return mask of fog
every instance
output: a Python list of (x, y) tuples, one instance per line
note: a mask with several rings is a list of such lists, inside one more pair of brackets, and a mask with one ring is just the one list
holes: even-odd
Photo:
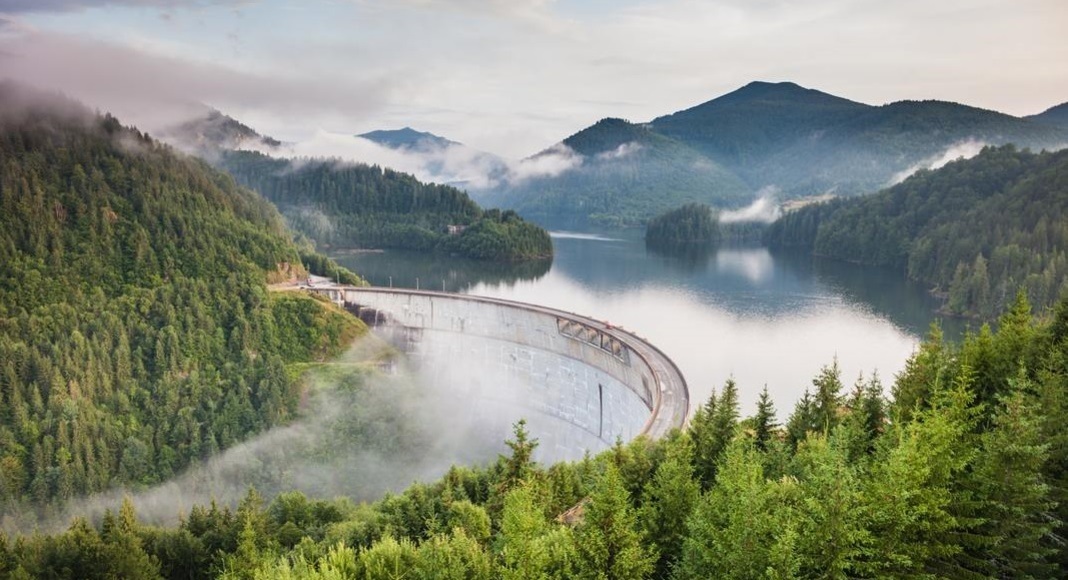
[(749, 222), (770, 223), (775, 221), (780, 216), (781, 212), (777, 198), (778, 188), (774, 186), (767, 186), (757, 192), (757, 198), (748, 206), (735, 210), (722, 211), (719, 215), (719, 223), (730, 223)]
[[(583, 157), (561, 142), (533, 156), (517, 160), (507, 159), (457, 143), (440, 144), (425, 142), (416, 147), (389, 147), (358, 136), (317, 129), (310, 138), (275, 147), (249, 143), (242, 144), (242, 148), (254, 150), (276, 157), (303, 158), (328, 158), (354, 163), (377, 165), (413, 175), (421, 181), (453, 185), (472, 190), (482, 190), (518, 185), (532, 178), (556, 176), (583, 165)], [(627, 155), (636, 149), (625, 145), (611, 154), (616, 158)]]
[(921, 161), (895, 174), (887, 185), (896, 185), (921, 169), (931, 170), (940, 168), (953, 161), (961, 159), (968, 159), (980, 153), (987, 143), (973, 139), (970, 139), (953, 144), (942, 153)]
[[(116, 511), (126, 495), (133, 501), (142, 522), (172, 525), (194, 505), (205, 505), (213, 500), (225, 505), (236, 505), (252, 485), (268, 499), (282, 492), (297, 490), (318, 498), (348, 497), (358, 501), (375, 501), (388, 491), (400, 492), (413, 482), (438, 479), (452, 465), (485, 465), (507, 450), (504, 441), (510, 434), (512, 426), (522, 415), (516, 393), (494, 388), (504, 380), (494, 369), (437, 355), (413, 360), (402, 358), (381, 372), (372, 363), (359, 362), (380, 340), (370, 337), (322, 371), (312, 371), (307, 401), (295, 423), (271, 429), (192, 467), (179, 476), (149, 489), (119, 489), (71, 501), (60, 513), (39, 522), (31, 513), (5, 515), (1, 527), (9, 531), (57, 531), (66, 528), (75, 515), (99, 521), (108, 510)], [(428, 335), (422, 348), (432, 352), (439, 349), (434, 341), (445, 340)]]

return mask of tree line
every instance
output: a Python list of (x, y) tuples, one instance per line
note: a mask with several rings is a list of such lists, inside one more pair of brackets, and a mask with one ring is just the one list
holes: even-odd
[(268, 504), (253, 489), (236, 508), (213, 504), (193, 508), (176, 528), (140, 525), (129, 502), (95, 526), (77, 518), (63, 534), (0, 538), (0, 571), (13, 576), (167, 578), (644, 578), (1061, 577), (1068, 555), (1064, 542), (1068, 485), (1068, 441), (1062, 433), (1068, 410), (1068, 300), (1061, 301), (1049, 320), (1035, 323), (1022, 293), (992, 332), (988, 325), (956, 345), (944, 342), (936, 326), (890, 387), (888, 397), (878, 376), (860, 376), (848, 387), (835, 361), (821, 370), (781, 424), (765, 387), (754, 413), (742, 419), (736, 384), (730, 379), (698, 409), (687, 427), (655, 442), (642, 437), (581, 461), (543, 466), (531, 460), (536, 444), (520, 421), (504, 455), (486, 467), (453, 467), (440, 479), (366, 505), (283, 493)]
[(908, 278), (928, 283), (935, 292), (944, 296), (946, 313), (991, 320), (1010, 305), (1018, 289), (1023, 289), (1038, 310), (1052, 305), (1068, 284), (1068, 151), (1031, 153), (1010, 146), (988, 147), (972, 159), (956, 161), (934, 171), (922, 170), (895, 186), (871, 196), (812, 205), (785, 215), (768, 229), (765, 240), (774, 249), (794, 248), (831, 258), (898, 269)]
[[(451, 186), (422, 183), (410, 175), (379, 167), (324, 159), (283, 160), (248, 151), (221, 152), (220, 166), (235, 176), (238, 181), (258, 191), (278, 206), (293, 228), (303, 233), (321, 247), (367, 247), (449, 252), (476, 259), (506, 261), (546, 259), (552, 256), (552, 241), (543, 229), (522, 219), (513, 211), (483, 210), (462, 191)], [(461, 226), (450, 233), (449, 226)]]

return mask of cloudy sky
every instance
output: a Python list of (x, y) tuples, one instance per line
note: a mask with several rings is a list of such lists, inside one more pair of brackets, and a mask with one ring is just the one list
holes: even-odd
[(907, 98), (947, 99), (1019, 115), (1036, 113), (1068, 99), (1068, 2), (1061, 0), (339, 0), (288, 2), (267, 0), (0, 0), (0, 75), (60, 90), (150, 129), (189, 114), (191, 103), (208, 103), (279, 139), (299, 141), (323, 132), (347, 134), (408, 125), (507, 156), (520, 157), (536, 152), (607, 115), (642, 121), (700, 103), (755, 80), (789, 81), (874, 105)]

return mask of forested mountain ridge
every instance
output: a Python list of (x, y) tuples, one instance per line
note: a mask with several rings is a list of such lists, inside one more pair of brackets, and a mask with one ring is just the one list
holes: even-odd
[(556, 579), (589, 578), (701, 580), (709, 578), (1062, 578), (1068, 554), (1063, 541), (1068, 508), (1068, 441), (1062, 431), (1068, 412), (1068, 301), (1061, 302), (1051, 319), (1035, 324), (1021, 295), (993, 332), (987, 326), (958, 345), (944, 343), (936, 327), (895, 379), (888, 399), (878, 376), (862, 377), (846, 386), (836, 361), (822, 368), (789, 415), (779, 416), (765, 388), (753, 413), (742, 420), (738, 386), (730, 379), (697, 410), (686, 429), (654, 442), (643, 437), (578, 462), (541, 466), (530, 459), (538, 443), (518, 424), (507, 454), (485, 467), (454, 467), (436, 482), (420, 483), (368, 505), (284, 493), (267, 506), (254, 490), (234, 509), (216, 504), (194, 507), (176, 528), (139, 524), (132, 504), (125, 504), (97, 527), (77, 518), (63, 534), (0, 539), (0, 576), (71, 578), (78, 569), (83, 577), (273, 579), (382, 578)]
[(1038, 122), (1065, 127), (1068, 127), (1068, 102), (1054, 106), (1039, 114), (1028, 117), (1027, 118)]
[(249, 151), (222, 152), (217, 163), (243, 184), (255, 189), (278, 206), (293, 227), (324, 247), (346, 247), (401, 248), (418, 250), (454, 252), (471, 258), (508, 261), (549, 258), (552, 254), (551, 240), (545, 230), (520, 218), (515, 213), (481, 209), (465, 192), (450, 186), (422, 183), (410, 175), (380, 167), (322, 159), (285, 160)]
[(555, 224), (568, 219), (605, 225), (636, 225), (659, 213), (686, 203), (705, 203), (720, 209), (744, 205), (761, 189), (785, 199), (829, 193), (845, 196), (874, 192), (900, 180), (912, 172), (988, 145), (1014, 144), (1021, 148), (1054, 149), (1068, 145), (1068, 129), (1057, 108), (1037, 116), (1022, 118), (951, 102), (905, 100), (875, 107), (789, 83), (754, 82), (702, 104), (640, 124), (606, 118), (561, 141), (582, 161), (554, 176), (535, 177), (483, 192), (474, 192), (479, 199), (515, 209), (536, 220)]
[(461, 145), (459, 143), (437, 135), (427, 132), (418, 131), (408, 126), (397, 130), (377, 130), (357, 135), (358, 137), (363, 138), (393, 149), (402, 149), (406, 148), (418, 150), (425, 149), (443, 148), (453, 145)]
[[(682, 143), (659, 134), (648, 127), (613, 118), (607, 118), (563, 140), (564, 150), (580, 157), (576, 166), (551, 177), (533, 177), (495, 192), (482, 194), (487, 202), (515, 209), (527, 217), (539, 222), (579, 227), (593, 224), (604, 226), (634, 226), (667, 209), (688, 203), (701, 203), (732, 207), (743, 205), (751, 198), (748, 186), (720, 165)], [(559, 154), (559, 150), (549, 150), (538, 155)]]
[(0, 422), (0, 514), (9, 515), (28, 507), (45, 512), (74, 496), (123, 485), (136, 487), (161, 482), (198, 458), (207, 457), (267, 427), (287, 421), (295, 413), (299, 394), (285, 369), (288, 363), (331, 356), (365, 329), (351, 316), (310, 297), (269, 295), (265, 284), (305, 276), (302, 252), (320, 273), (336, 273), (334, 263), (294, 244), (277, 211), (254, 192), (237, 186), (231, 177), (155, 141), (109, 116), (99, 116), (68, 100), (6, 83), (0, 85)]
[(682, 111), (654, 119), (650, 124), (658, 132), (690, 144), (707, 155), (733, 165), (745, 164), (749, 160), (770, 154), (782, 146), (782, 142), (805, 137), (830, 125), (838, 120), (852, 117), (867, 109), (866, 105), (787, 82), (773, 83), (755, 81), (727, 94)]
[(1036, 149), (1063, 147), (1068, 141), (1068, 130), (1035, 118), (1023, 119), (996, 112), (944, 101), (901, 101), (879, 106), (858, 103), (788, 83), (768, 83), (756, 82), (707, 103), (652, 121), (651, 128), (697, 149), (736, 173), (754, 189), (769, 186), (777, 187), (786, 197), (834, 192), (843, 196), (879, 190), (909, 170), (927, 165), (961, 143), (1009, 144)]
[(912, 279), (923, 281), (947, 295), (947, 312), (990, 319), (1007, 306), (1018, 289), (1023, 289), (1037, 309), (1048, 307), (1068, 288), (1068, 151), (1033, 153), (1008, 146), (998, 148), (988, 147), (972, 159), (956, 161), (934, 171), (922, 171), (897, 185), (875, 195), (805, 207), (784, 216), (769, 228), (767, 242), (774, 248), (799, 248), (821, 256), (896, 268)]

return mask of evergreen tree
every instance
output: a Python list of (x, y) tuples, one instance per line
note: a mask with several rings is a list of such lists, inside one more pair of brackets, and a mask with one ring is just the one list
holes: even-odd
[(666, 457), (657, 468), (653, 479), (645, 486), (638, 515), (638, 520), (646, 538), (654, 544), (658, 555), (653, 574), (653, 578), (667, 578), (680, 555), (686, 523), (700, 496), (700, 485), (694, 477), (692, 462), (693, 449), (688, 436), (684, 435), (669, 443)]
[(836, 436), (830, 440), (821, 436), (810, 436), (799, 449), (795, 461), (795, 472), (799, 474), (801, 502), (797, 533), (796, 548), (801, 565), (799, 577), (849, 578), (858, 576), (857, 567), (872, 540), (864, 518), (862, 493), (856, 468), (850, 464), (848, 454)]
[(494, 577), (491, 558), (480, 543), (467, 535), (461, 527), (448, 534), (438, 534), (419, 545), (417, 562), (412, 572), (413, 577), (428, 580), (489, 580)]
[(977, 522), (961, 513), (961, 509), (970, 509), (971, 503), (956, 484), (975, 456), (976, 451), (969, 437), (975, 426), (969, 374), (965, 368), (951, 386), (942, 387), (934, 391), (931, 407), (916, 414), (913, 421), (902, 427), (896, 445), (887, 449), (873, 461), (870, 476), (864, 487), (864, 513), (872, 538), (871, 547), (857, 567), (861, 575), (884, 576), (903, 578), (924, 578), (939, 574), (959, 574), (963, 572), (952, 562), (962, 553), (961, 536), (976, 527)]
[(690, 424), (690, 434), (694, 444), (694, 456), (695, 472), (704, 490), (709, 488), (715, 483), (717, 464), (724, 450), (736, 434), (739, 413), (737, 387), (733, 379), (728, 379), (721, 393), (718, 397), (713, 393), (708, 403), (696, 413)]
[(836, 357), (831, 366), (822, 367), (817, 377), (812, 381), (815, 393), (813, 403), (813, 420), (818, 431), (827, 437), (839, 421), (839, 412), (842, 405), (841, 391), (843, 386), (840, 378), (841, 374)]
[(500, 564), (497, 572), (503, 580), (545, 579), (567, 579), (575, 576), (578, 557), (570, 529), (552, 526), (546, 519), (536, 501), (534, 492), (527, 486), (522, 486), (509, 492), (504, 501), (504, 506), (496, 548)]
[(1042, 415), (1032, 398), (1028, 379), (1021, 373), (1010, 384), (1011, 391), (1002, 396), (998, 410), (994, 416), (992, 429), (981, 436), (981, 451), (977, 458), (976, 474), (979, 485), (978, 494), (985, 506), (983, 522), (977, 533), (994, 539), (977, 559), (984, 565), (978, 572), (995, 577), (1052, 577), (1055, 571), (1047, 559), (1052, 552), (1046, 545), (1057, 522), (1052, 512), (1053, 504), (1043, 473), (1049, 447), (1042, 443), (1040, 428)]
[(932, 390), (938, 386), (946, 364), (946, 356), (942, 330), (936, 323), (932, 323), (927, 336), (918, 349), (906, 362), (905, 368), (898, 376), (892, 388), (893, 403), (891, 409), (891, 417), (895, 423), (901, 424), (909, 422), (915, 414), (930, 404)]
[(754, 437), (754, 441), (757, 448), (762, 451), (766, 451), (769, 443), (776, 434), (777, 427), (779, 426), (776, 420), (776, 413), (773, 401), (771, 400), (766, 384), (759, 397), (757, 404), (757, 411), (753, 421)]
[(420, 566), (420, 559), (417, 547), (408, 539), (395, 540), (392, 536), (387, 536), (374, 543), (371, 547), (361, 551), (358, 556), (356, 577), (371, 580), (405, 580), (411, 578), (413, 570)]
[(649, 577), (653, 570), (656, 555), (643, 545), (643, 539), (637, 528), (635, 515), (621, 477), (614, 465), (608, 464), (604, 473), (597, 483), (585, 508), (582, 523), (576, 528), (575, 539), (578, 556), (575, 578), (595, 580), (635, 580)]
[(819, 425), (816, 413), (815, 403), (808, 389), (806, 389), (801, 398), (797, 401), (793, 412), (786, 423), (786, 441), (791, 449), (796, 449), (799, 443), (805, 440), (809, 432), (816, 431)]
[(679, 580), (714, 578), (745, 579), (763, 578), (768, 568), (773, 568), (772, 548), (778, 546), (779, 569), (794, 569), (792, 549), (776, 543), (775, 533), (789, 533), (796, 539), (796, 529), (790, 524), (788, 515), (771, 508), (777, 501), (776, 491), (766, 483), (759, 455), (749, 440), (739, 437), (728, 446), (715, 486), (701, 498), (687, 523), (687, 534), (682, 547), (682, 553), (672, 577)]

